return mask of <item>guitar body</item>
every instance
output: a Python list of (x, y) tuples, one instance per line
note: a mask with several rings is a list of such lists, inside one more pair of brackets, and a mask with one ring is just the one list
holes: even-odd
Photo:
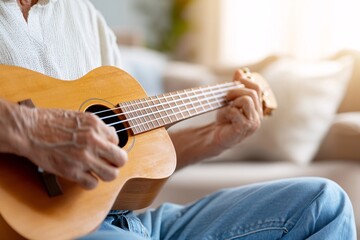
[[(127, 142), (123, 148), (127, 150), (129, 155), (129, 160), (121, 170), (118, 178), (111, 182), (101, 182), (95, 190), (88, 191), (81, 188), (76, 184), (59, 179), (63, 191), (62, 195), (54, 197), (48, 196), (38, 176), (36, 169), (28, 160), (12, 155), (0, 154), (0, 235), (6, 239), (21, 239), (20, 235), (29, 239), (73, 239), (87, 234), (97, 229), (111, 208), (130, 210), (144, 208), (151, 203), (165, 181), (175, 171), (176, 161), (176, 154), (169, 136), (163, 127), (137, 135), (133, 135), (129, 130)], [(116, 104), (123, 102), (146, 97), (146, 94), (140, 85), (133, 78), (123, 71), (113, 67), (101, 67), (92, 71), (80, 79), (72, 81), (64, 81), (56, 79), (19, 67), (0, 65), (0, 97), (15, 103), (24, 100), (30, 99), (36, 107), (47, 108), (57, 108), (84, 111), (94, 105), (100, 105), (109, 108), (114, 108)], [(11, 229), (17, 231), (11, 233)]]

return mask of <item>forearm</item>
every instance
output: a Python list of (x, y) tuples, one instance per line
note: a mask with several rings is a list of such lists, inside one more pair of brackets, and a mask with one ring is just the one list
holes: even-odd
[(191, 164), (195, 163), (207, 158), (220, 154), (224, 149), (214, 140), (216, 140), (214, 128), (214, 124), (210, 124), (205, 126), (196, 128), (185, 129), (174, 132), (169, 133), (177, 153), (177, 170)]
[(0, 122), (1, 126), (0, 137), (0, 152), (6, 153), (10, 153), (19, 154), (21, 147), (19, 147), (22, 141), (21, 137), (18, 131), (19, 128), (17, 127), (19, 115), (19, 106), (15, 104), (6, 101), (0, 98)]

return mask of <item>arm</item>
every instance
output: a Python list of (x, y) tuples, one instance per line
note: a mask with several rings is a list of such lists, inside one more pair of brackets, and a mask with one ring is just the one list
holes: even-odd
[(245, 88), (230, 91), (227, 96), (228, 101), (230, 101), (229, 105), (219, 110), (217, 114), (217, 118), (215, 122), (205, 126), (197, 128), (187, 129), (172, 133), (170, 135), (176, 150), (178, 159), (177, 170), (189, 164), (195, 163), (209, 157), (215, 156), (239, 143), (247, 137), (254, 133), (260, 126), (263, 115), (262, 106), (260, 100), (261, 89), (259, 85), (247, 78), (243, 72), (239, 70), (234, 74), (234, 81), (239, 81), (245, 85)]
[(127, 155), (125, 151), (117, 147), (118, 140), (114, 129), (108, 127), (100, 120), (91, 114), (72, 111), (65, 111), (57, 109), (47, 109), (29, 108), (25, 106), (20, 106), (0, 99), (0, 122), (2, 129), (0, 133), (0, 152), (16, 154), (27, 158), (36, 165), (49, 172), (78, 183), (86, 189), (91, 189), (96, 187), (99, 178), (105, 181), (113, 180), (118, 175), (118, 168), (125, 164), (127, 159)]
[(15, 131), (16, 127), (16, 123), (14, 119), (18, 118), (17, 117), (17, 113), (19, 112), (19, 106), (5, 101), (0, 99), (0, 123), (2, 127), (2, 129), (0, 132), (0, 152), (7, 153), (11, 153), (19, 155), (21, 155), (18, 148), (16, 146), (21, 144), (22, 139), (18, 135)]

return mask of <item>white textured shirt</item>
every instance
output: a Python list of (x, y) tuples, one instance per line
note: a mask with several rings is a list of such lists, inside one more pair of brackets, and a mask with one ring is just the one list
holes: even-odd
[(25, 19), (16, 0), (0, 0), (0, 64), (14, 65), (24, 67), (54, 77), (65, 80), (75, 79), (81, 77), (94, 68), (104, 65), (121, 66), (121, 63), (119, 51), (114, 34), (106, 24), (104, 19), (88, 0), (41, 0), (30, 9), (27, 21)]

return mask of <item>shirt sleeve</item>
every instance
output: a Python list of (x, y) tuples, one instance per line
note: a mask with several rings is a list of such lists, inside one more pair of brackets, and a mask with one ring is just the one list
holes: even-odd
[(114, 33), (107, 24), (103, 16), (99, 13), (98, 14), (98, 23), (99, 39), (100, 43), (101, 59), (102, 65), (106, 65), (115, 66), (121, 68), (123, 64), (122, 63), (121, 56), (118, 44), (117, 45), (116, 37)]
[(106, 22), (106, 21), (102, 14), (95, 8), (91, 2), (87, 0), (81, 1), (86, 4), (90, 13), (91, 17), (91, 21), (94, 27), (95, 27), (94, 31), (96, 31), (95, 35), (97, 36), (99, 43), (100, 52), (101, 58), (101, 65), (103, 66), (107, 65), (108, 66), (113, 66), (121, 68), (123, 67), (119, 47), (117, 43), (115, 34)]

